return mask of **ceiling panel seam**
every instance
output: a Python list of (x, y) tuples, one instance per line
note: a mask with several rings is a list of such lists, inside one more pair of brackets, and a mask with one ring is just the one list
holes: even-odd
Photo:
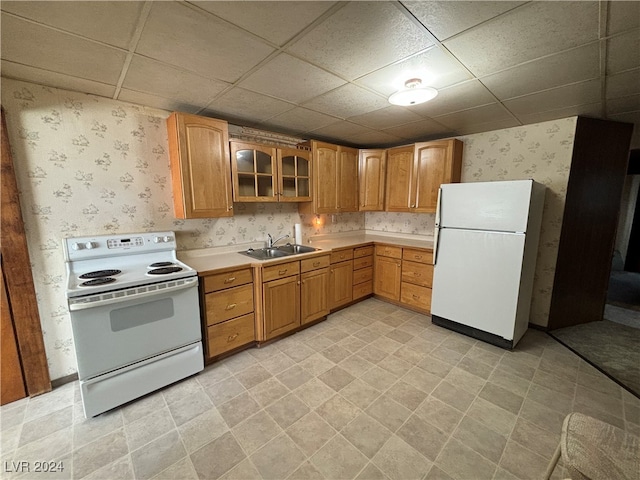
[(134, 33), (129, 44), (128, 52), (123, 65), (116, 87), (113, 97), (113, 99), (118, 99), (123, 84), (127, 74), (136, 49), (140, 39), (152, 7), (152, 3), (151, 0), (147, 0), (144, 4), (138, 19)]

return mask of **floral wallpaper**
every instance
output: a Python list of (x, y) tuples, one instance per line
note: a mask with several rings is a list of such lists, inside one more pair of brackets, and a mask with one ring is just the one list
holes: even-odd
[[(367, 229), (371, 230), (433, 235), (434, 215), (379, 212), (321, 215), (317, 225), (315, 215), (298, 215), (297, 204), (236, 204), (234, 218), (183, 220), (174, 218), (165, 120), (170, 112), (84, 94), (2, 78), (2, 103), (5, 109), (12, 149), (51, 379), (57, 379), (77, 372), (70, 320), (65, 297), (66, 275), (61, 240), (66, 237), (162, 230), (175, 230), (180, 251), (264, 240), (267, 232), (275, 235), (292, 234), (295, 222), (303, 224), (303, 240), (313, 235)], [(575, 120), (566, 120), (461, 137), (465, 144), (463, 181), (474, 181), (533, 177), (550, 187), (544, 222), (544, 246), (541, 250), (536, 279), (535, 322), (545, 326), (552, 283)]]
[(547, 326), (560, 236), (563, 216), (567, 185), (571, 162), (577, 116), (564, 119), (459, 137), (464, 143), (462, 177), (462, 182), (528, 179), (534, 179), (547, 187), (537, 259), (530, 319), (531, 323), (541, 326)]

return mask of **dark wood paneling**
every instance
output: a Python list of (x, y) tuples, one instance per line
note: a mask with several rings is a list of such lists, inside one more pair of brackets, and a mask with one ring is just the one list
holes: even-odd
[(629, 147), (633, 126), (630, 124), (578, 117), (562, 227), (548, 325), (550, 330), (578, 324), (601, 320), (605, 304), (620, 204), (629, 154)]
[(5, 286), (4, 277), (0, 267), (0, 294), (1, 298), (0, 305), (0, 319), (1, 323), (0, 338), (1, 342), (0, 347), (0, 406), (25, 397), (26, 391), (19, 357), (15, 332), (13, 325), (12, 317)]
[(51, 390), (51, 385), (31, 269), (15, 174), (7, 132), (4, 110), (2, 110), (1, 163), (1, 231), (0, 242), (2, 254), (2, 266), (5, 277), (6, 287), (14, 322), (14, 327), (28, 395), (37, 395)]

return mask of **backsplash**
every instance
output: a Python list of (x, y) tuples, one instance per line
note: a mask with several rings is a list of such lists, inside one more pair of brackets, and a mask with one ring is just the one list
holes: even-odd
[[(366, 229), (378, 231), (433, 235), (434, 215), (384, 212), (352, 213), (336, 215), (319, 215), (319, 226), (314, 215), (298, 215), (297, 204), (235, 204), (235, 217), (218, 219), (182, 220), (174, 218), (165, 120), (170, 112), (89, 95), (2, 78), (2, 103), (5, 108), (35, 284), (51, 378), (56, 379), (74, 373), (76, 368), (70, 320), (65, 297), (65, 269), (61, 240), (66, 237), (162, 230), (175, 230), (180, 251), (264, 240), (268, 232), (273, 235), (292, 234), (294, 223), (303, 223), (303, 240), (313, 235)], [(536, 276), (534, 322), (545, 326), (553, 277), (572, 141), (575, 125), (576, 118), (462, 137), (465, 144), (463, 181), (534, 178), (549, 186), (544, 222), (544, 240)]]

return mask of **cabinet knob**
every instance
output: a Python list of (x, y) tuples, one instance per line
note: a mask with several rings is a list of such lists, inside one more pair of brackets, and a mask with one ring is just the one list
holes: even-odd
[(239, 335), (239, 333), (237, 333), (233, 335), (229, 335), (227, 341), (229, 343), (235, 340)]
[(279, 275), (283, 275), (286, 274), (286, 273), (288, 269), (283, 269), (285, 270), (280, 270), (278, 271)]
[(315, 267), (319, 266), (320, 264), (319, 260), (318, 262), (314, 262), (313, 265)]
[(230, 277), (224, 280), (225, 285), (226, 284), (231, 283), (234, 281), (235, 281), (236, 277)]
[(231, 304), (228, 304), (226, 308), (226, 310), (230, 310), (236, 307), (238, 305), (235, 303)]
[(415, 206), (417, 205), (413, 204), (412, 203), (411, 208), (415, 208)]

